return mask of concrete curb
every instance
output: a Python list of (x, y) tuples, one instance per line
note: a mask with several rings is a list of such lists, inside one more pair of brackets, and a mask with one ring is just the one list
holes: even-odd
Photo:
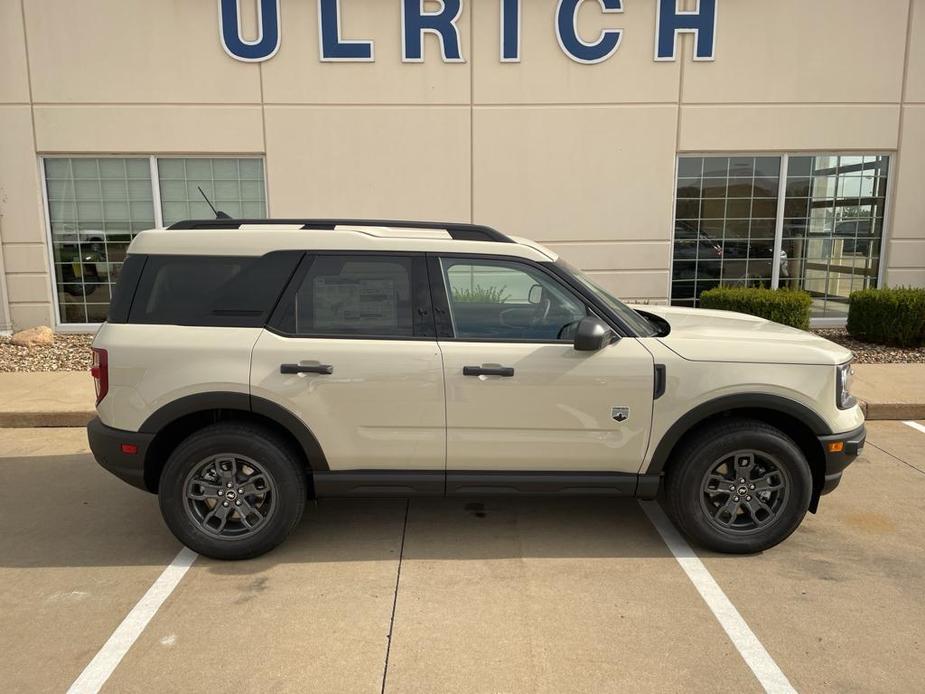
[(862, 408), (868, 421), (893, 420), (918, 420), (925, 419), (925, 404), (907, 403), (869, 403), (861, 402)]
[(94, 411), (48, 411), (44, 412), (0, 412), (0, 428), (39, 428), (62, 427), (85, 427), (96, 414)]
[[(84, 411), (9, 412), (0, 412), (0, 428), (39, 428), (62, 427), (84, 427), (96, 414), (94, 410)], [(925, 403), (872, 403), (860, 402), (867, 421), (900, 420), (925, 420)]]

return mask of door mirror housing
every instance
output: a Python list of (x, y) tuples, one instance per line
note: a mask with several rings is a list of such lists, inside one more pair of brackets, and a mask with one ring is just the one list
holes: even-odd
[(528, 302), (532, 305), (539, 305), (543, 297), (543, 289), (542, 285), (538, 284), (531, 285), (528, 295)]
[(589, 316), (580, 320), (577, 325), (574, 340), (574, 349), (580, 351), (598, 351), (610, 344), (616, 334), (613, 331), (608, 325), (598, 318), (594, 316)]

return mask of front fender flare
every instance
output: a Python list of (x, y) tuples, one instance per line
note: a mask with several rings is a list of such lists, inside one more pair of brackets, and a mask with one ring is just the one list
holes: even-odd
[(673, 449), (680, 439), (699, 423), (714, 415), (739, 410), (768, 410), (789, 416), (806, 425), (817, 436), (825, 436), (833, 433), (828, 425), (816, 412), (799, 402), (782, 396), (758, 393), (743, 393), (724, 396), (697, 405), (677, 420), (662, 437), (655, 449), (645, 474), (661, 474)]

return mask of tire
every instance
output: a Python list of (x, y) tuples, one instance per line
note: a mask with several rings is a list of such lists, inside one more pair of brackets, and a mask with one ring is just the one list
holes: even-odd
[(684, 444), (679, 456), (668, 470), (665, 488), (667, 513), (683, 533), (702, 546), (719, 552), (742, 554), (761, 552), (777, 545), (793, 533), (803, 520), (812, 496), (812, 475), (808, 462), (799, 447), (782, 431), (757, 420), (736, 419), (709, 427)]
[(264, 427), (244, 422), (227, 422), (211, 425), (193, 434), (179, 444), (169, 457), (162, 474), (159, 486), (159, 505), (166, 524), (179, 541), (196, 552), (215, 559), (234, 560), (253, 558), (268, 552), (283, 542), (302, 518), (307, 496), (306, 474), (300, 460), (285, 442)]

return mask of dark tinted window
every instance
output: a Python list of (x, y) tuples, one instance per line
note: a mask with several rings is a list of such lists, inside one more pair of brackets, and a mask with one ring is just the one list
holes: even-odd
[(301, 256), (299, 252), (282, 251), (259, 257), (225, 256), (149, 256), (131, 308), (130, 323), (216, 326), (257, 327), (264, 325), (279, 296), (292, 274)]
[(414, 306), (415, 302), (414, 264), (423, 260), (404, 256), (338, 255), (321, 255), (305, 261), (309, 264), (296, 289), (288, 295), (274, 320), (274, 327), (287, 334), (300, 336), (409, 337), (422, 334), (419, 325), (416, 333)]

